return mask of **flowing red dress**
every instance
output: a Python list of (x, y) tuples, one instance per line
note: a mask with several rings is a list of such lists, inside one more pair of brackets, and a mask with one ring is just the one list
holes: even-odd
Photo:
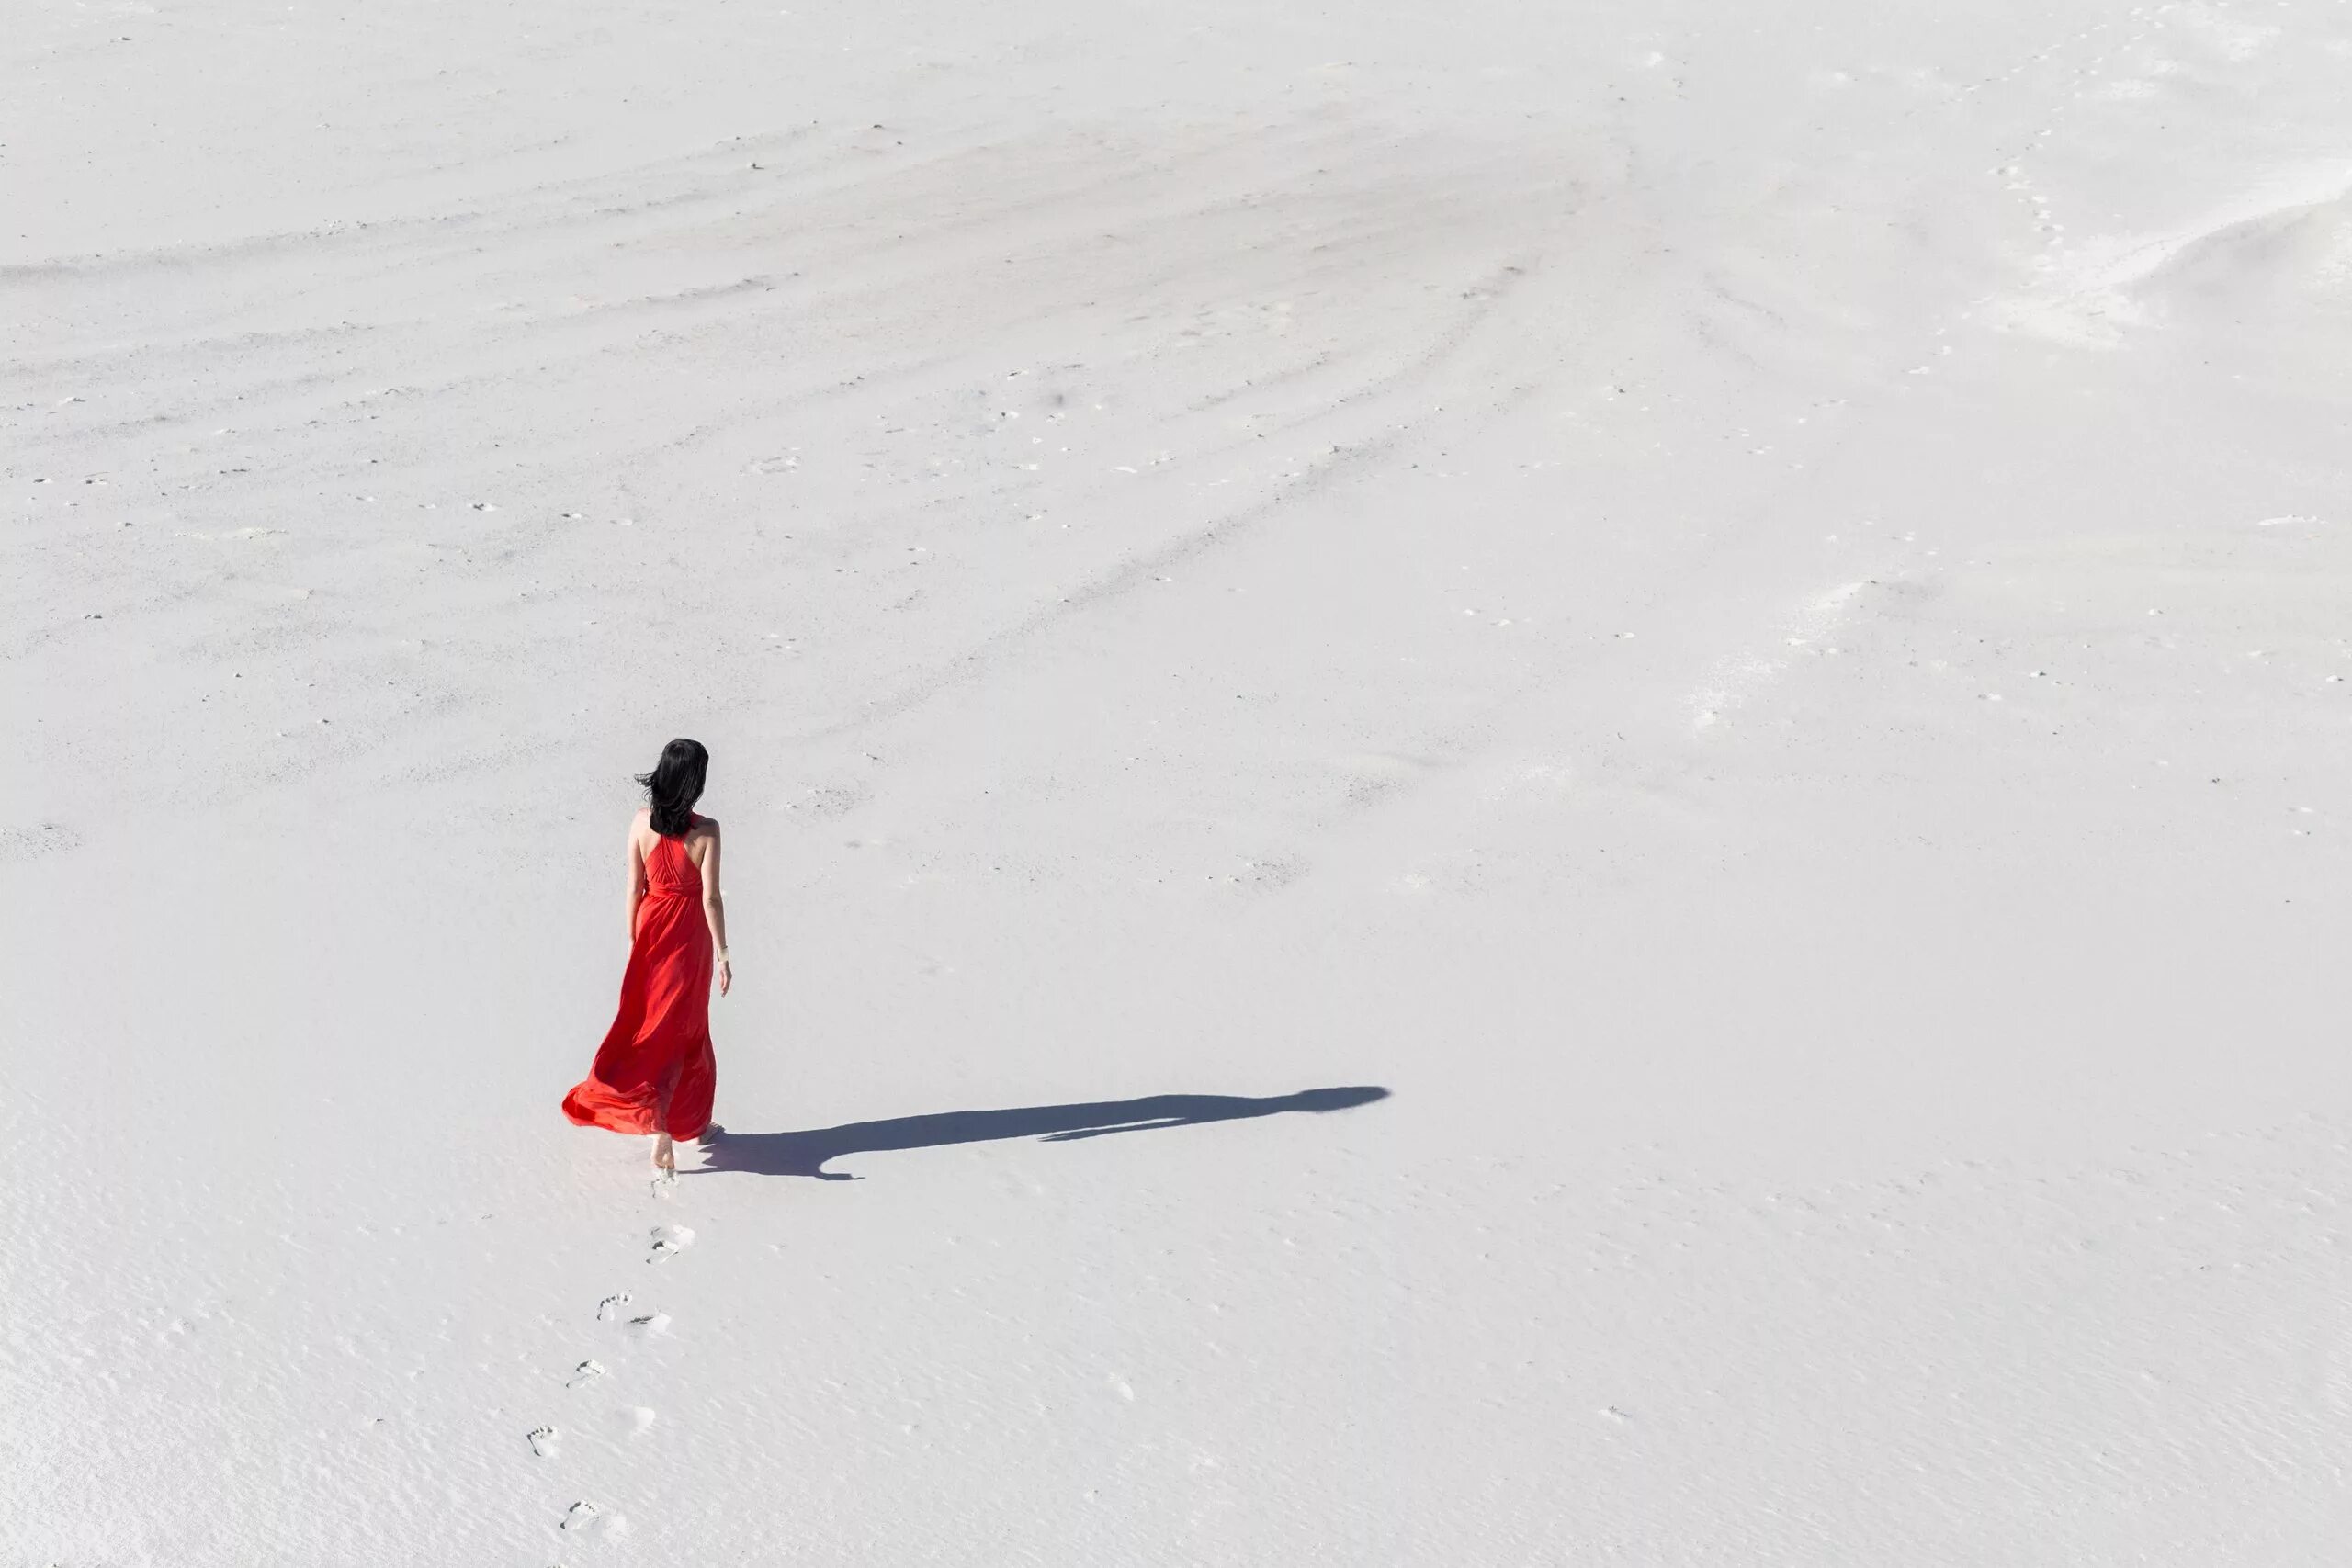
[(714, 969), (714, 950), (701, 903), (702, 877), (680, 839), (662, 837), (645, 859), (646, 892), (638, 908), (631, 951), (623, 980), (618, 1012), (594, 1059), (591, 1075), (566, 1095), (562, 1111), (575, 1123), (642, 1135), (665, 1131), (680, 1140), (698, 1137), (709, 1122), (715, 1087), (715, 1060), (708, 1025), (708, 1005)]

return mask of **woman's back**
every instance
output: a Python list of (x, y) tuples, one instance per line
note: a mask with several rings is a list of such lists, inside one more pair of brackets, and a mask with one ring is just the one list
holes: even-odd
[[(658, 858), (674, 865), (682, 863), (692, 869), (697, 881), (719, 830), (716, 819), (697, 814), (691, 815), (684, 832), (667, 836), (653, 829), (650, 810), (641, 807), (633, 818), (632, 840), (651, 883)], [(662, 851), (663, 844), (671, 847), (669, 852)]]

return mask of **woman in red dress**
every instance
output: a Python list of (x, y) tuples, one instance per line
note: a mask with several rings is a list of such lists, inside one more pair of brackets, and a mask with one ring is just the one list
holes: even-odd
[(653, 1165), (664, 1176), (675, 1175), (673, 1138), (702, 1138), (709, 1128), (716, 1066), (708, 1026), (708, 1004), (713, 977), (722, 997), (732, 984), (719, 878), (719, 826), (692, 810), (703, 791), (709, 759), (704, 747), (689, 739), (668, 743), (655, 769), (637, 781), (649, 791), (650, 806), (634, 816), (628, 840), (628, 913), (632, 943), (616, 1019), (595, 1056), (590, 1077), (569, 1092), (562, 1109), (574, 1123), (654, 1136)]

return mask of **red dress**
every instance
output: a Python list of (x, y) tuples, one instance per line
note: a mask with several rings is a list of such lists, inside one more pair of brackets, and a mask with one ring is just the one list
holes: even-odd
[(708, 1025), (708, 1004), (714, 971), (713, 945), (701, 904), (701, 875), (681, 840), (662, 836), (645, 859), (646, 892), (639, 905), (616, 1017), (596, 1054), (590, 1077), (569, 1091), (562, 1107), (572, 1122), (641, 1135), (667, 1130), (676, 1139), (698, 1137), (709, 1122), (715, 1085), (715, 1062)]

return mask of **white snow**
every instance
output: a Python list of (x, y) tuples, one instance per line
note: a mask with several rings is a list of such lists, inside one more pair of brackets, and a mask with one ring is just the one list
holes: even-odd
[[(1355, 6), (340, 4), (24, 2), (0, 31), (0, 697), (12, 765), (0, 774), (0, 1563), (1297, 1564), (2339, 1562), (2351, 1412), (2346, 769), (2352, 764), (2352, 9), (2323, 1)], [(711, 747), (737, 980), (714, 1010), (724, 1141), (655, 1190), (641, 1146), (561, 1120), (617, 995), (628, 780), (674, 734)]]

